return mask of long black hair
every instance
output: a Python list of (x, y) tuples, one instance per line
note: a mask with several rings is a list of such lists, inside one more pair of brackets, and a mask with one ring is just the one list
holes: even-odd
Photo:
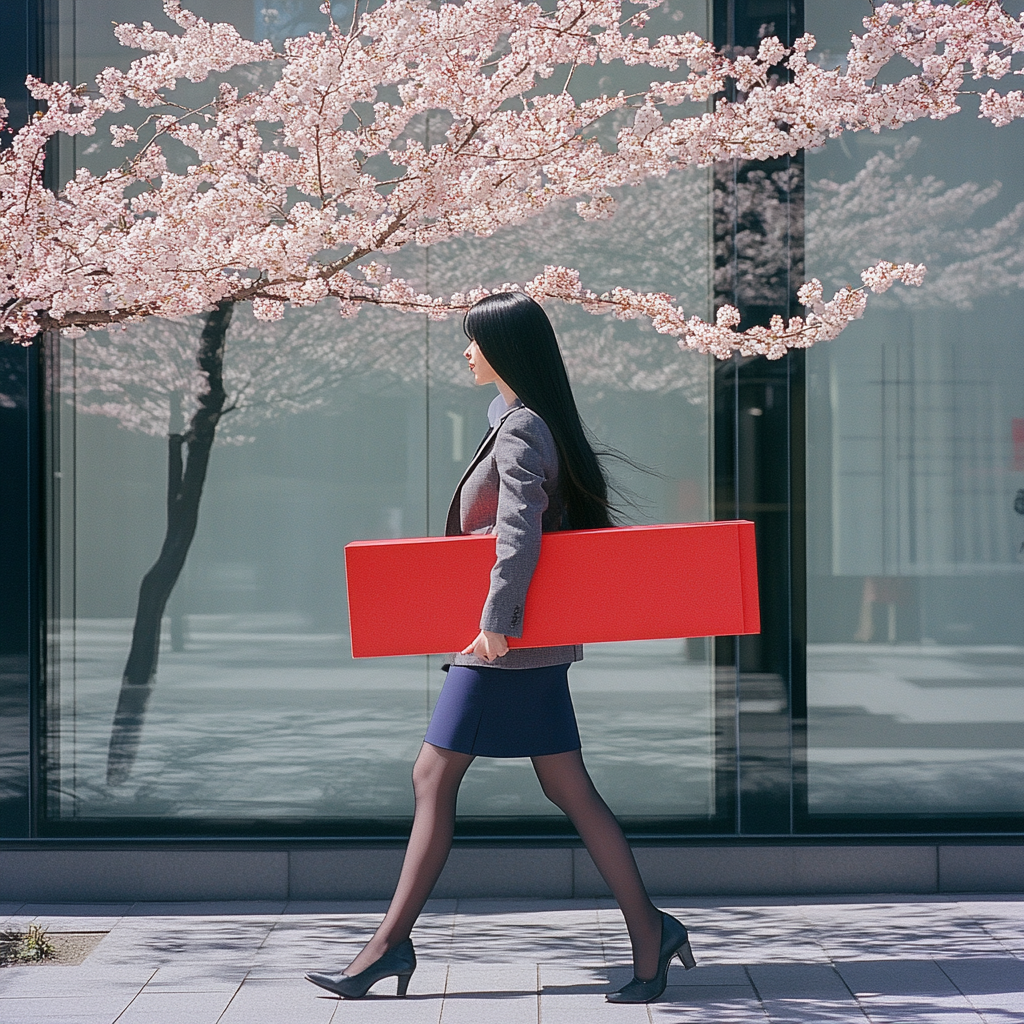
[(486, 297), (468, 309), (463, 326), (467, 337), (476, 342), (490, 366), (515, 393), (525, 406), (539, 415), (551, 430), (558, 452), (560, 467), (560, 490), (566, 509), (569, 529), (586, 529), (612, 526), (607, 481), (581, 420), (551, 323), (540, 305), (523, 292), (499, 292)]

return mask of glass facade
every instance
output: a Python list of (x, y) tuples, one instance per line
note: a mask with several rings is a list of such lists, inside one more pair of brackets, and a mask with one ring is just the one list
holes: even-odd
[[(52, 364), (51, 584), (53, 617), (47, 679), (46, 820), (52, 827), (193, 829), (205, 826), (369, 832), (403, 828), (413, 809), (409, 772), (443, 678), (440, 657), (353, 661), (348, 648), (343, 548), (352, 539), (440, 534), (452, 491), (484, 430), (493, 388), (475, 389), (464, 363), (461, 324), (370, 310), (349, 321), (327, 307), (293, 311), (279, 324), (260, 323), (240, 307), (227, 330), (222, 366), (228, 403), (239, 406), (220, 421), (199, 503), (198, 526), (162, 625), (158, 667), (149, 687), (123, 687), (140, 583), (160, 552), (165, 532), (169, 473), (196, 405), (195, 359), (205, 321), (149, 325), (63, 342)], [(636, 322), (612, 321), (565, 307), (550, 310), (584, 418), (600, 442), (646, 468), (608, 459), (626, 522), (670, 522), (709, 519), (709, 363)], [(611, 806), (639, 824), (716, 817), (712, 674), (706, 646), (679, 641), (591, 646), (570, 676), (589, 767)], [(547, 262), (575, 266), (591, 287), (608, 288), (628, 269), (631, 285), (676, 293), (688, 309), (709, 310), (710, 174), (697, 171), (626, 193), (615, 220), (594, 226), (564, 208), (489, 240), (461, 241), (397, 256), (396, 271), (437, 293), (530, 278)], [(542, 796), (529, 763), (482, 760), (461, 789), (460, 812), (467, 831), (564, 830), (562, 815)], [(87, 81), (103, 66), (131, 59), (108, 33), (111, 20), (161, 20), (160, 4), (107, 2), (76, 7), (65, 77)], [(284, 5), (275, 16), (260, 3), (211, 2), (199, 11), (264, 36), (306, 31), (322, 17), (314, 1)], [(70, 143), (62, 166), (103, 165), (112, 155), (92, 137)], [(704, 3), (675, 5), (672, 23), (706, 34)]]
[[(496, 235), (397, 254), (395, 271), (436, 294), (530, 278), (546, 263), (576, 267), (597, 291), (618, 283), (675, 294), (685, 309), (707, 316), (724, 301), (739, 305), (746, 325), (797, 311), (796, 288), (813, 275), (833, 289), (879, 258), (928, 263), (926, 285), (871, 297), (866, 316), (835, 341), (777, 361), (694, 357), (644, 326), (550, 306), (583, 417), (601, 444), (633, 460), (607, 459), (627, 523), (749, 518), (758, 525), (762, 636), (591, 646), (569, 675), (589, 769), (632, 836), (802, 836), (838, 833), (1019, 832), (1024, 800), (1024, 300), (1018, 283), (1024, 271), (1024, 126), (995, 129), (965, 113), (944, 123), (920, 122), (897, 132), (849, 134), (791, 160), (717, 165), (623, 191), (614, 221), (587, 223), (563, 208)], [(493, 389), (474, 389), (464, 364), (461, 325), (371, 309), (348, 321), (327, 307), (293, 310), (280, 323), (259, 323), (240, 305), (226, 329), (223, 365), (226, 405), (203, 477), (181, 436), (197, 411), (195, 362), (209, 319), (148, 324), (3, 354), (0, 365), (0, 456), (5, 484), (28, 498), (2, 506), (11, 578), (24, 574), (29, 603), (6, 602), (0, 638), (0, 836), (402, 836), (412, 813), (410, 770), (443, 679), (439, 657), (353, 661), (348, 647), (343, 548), (352, 539), (441, 534), (450, 496), (482, 433)], [(836, 66), (863, 11), (840, 0), (672, 0), (651, 19), (655, 31), (694, 31), (732, 48), (754, 46), (764, 33), (817, 36), (813, 60)], [(38, 68), (78, 83), (132, 57), (110, 34), (111, 21), (164, 21), (159, 0), (46, 0)], [(461, 787), (459, 832), (465, 836), (572, 835), (566, 821), (543, 797), (528, 762), (479, 759)], [(141, 586), (165, 547), (169, 502), (192, 486), (198, 523), (162, 621), (155, 675), (146, 687), (123, 686)], [(273, 41), (322, 27), (318, 0), (195, 0), (192, 10)], [(64, 142), (50, 168), (55, 182), (77, 166), (106, 167), (112, 156), (98, 135)], [(23, 644), (25, 607), (38, 616), (39, 649)]]
[[(1024, 266), (1023, 125), (998, 128), (970, 116), (967, 99), (964, 114), (944, 122), (917, 122), (898, 132), (848, 135), (806, 155), (806, 270), (834, 289), (877, 258), (927, 263), (926, 284), (872, 297), (866, 315), (833, 343), (815, 347), (807, 354), (807, 798), (811, 815), (938, 816), (990, 817), (1024, 812), (1024, 502), (1018, 497), (1024, 484), (1024, 301), (1019, 284)], [(834, 67), (843, 57), (859, 13), (847, 3), (809, 3), (806, 26), (818, 39), (817, 59)]]

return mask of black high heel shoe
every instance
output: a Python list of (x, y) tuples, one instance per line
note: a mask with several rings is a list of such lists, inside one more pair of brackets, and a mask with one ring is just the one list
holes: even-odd
[(662, 912), (662, 926), (658, 968), (655, 977), (646, 981), (635, 977), (621, 989), (606, 996), (606, 1000), (613, 1003), (646, 1003), (658, 998), (666, 988), (669, 963), (674, 956), (678, 956), (685, 969), (689, 970), (696, 966), (689, 942), (687, 930), (683, 924), (669, 915)]
[(406, 939), (389, 951), (359, 974), (349, 975), (342, 973), (332, 975), (310, 972), (305, 975), (306, 980), (343, 998), (355, 999), (362, 998), (375, 983), (390, 976), (397, 976), (397, 996), (402, 997), (406, 995), (410, 979), (416, 967), (416, 958), (411, 939)]

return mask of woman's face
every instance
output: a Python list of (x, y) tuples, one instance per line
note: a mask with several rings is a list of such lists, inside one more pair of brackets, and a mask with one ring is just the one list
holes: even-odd
[(469, 368), (474, 376), (474, 380), (477, 385), (484, 385), (498, 382), (499, 378), (497, 374), (487, 361), (475, 340), (471, 340), (469, 345), (464, 352), (464, 356), (468, 359)]

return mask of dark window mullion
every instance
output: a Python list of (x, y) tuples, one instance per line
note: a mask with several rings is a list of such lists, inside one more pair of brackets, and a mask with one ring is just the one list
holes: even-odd
[[(802, 482), (803, 354), (798, 351), (778, 361), (737, 356), (716, 368), (715, 407), (716, 519), (744, 518), (756, 522), (763, 631), (757, 637), (721, 638), (716, 642), (719, 736), (735, 735), (736, 825), (740, 834), (789, 834), (794, 820), (791, 708), (804, 705), (803, 554), (803, 521)], [(767, 323), (772, 315), (790, 316), (798, 310), (795, 293), (802, 279), (802, 156), (766, 161), (735, 161), (716, 165), (716, 308), (728, 303), (740, 309), (743, 327)], [(802, 4), (779, 0), (718, 0), (715, 5), (716, 45), (740, 52), (774, 33), (786, 44), (802, 32)], [(743, 232), (748, 247), (761, 226), (756, 206), (735, 201), (745, 190), (754, 195), (761, 180), (763, 201), (787, 206), (790, 226), (782, 267), (760, 266), (752, 288), (739, 263), (750, 251), (740, 252), (736, 239)]]
[[(0, 730), (5, 740), (6, 755), (0, 769), (0, 839), (27, 838), (35, 833), (38, 770), (43, 704), (39, 690), (42, 647), (42, 466), (41, 341), (26, 347), (0, 341), (0, 489), (0, 579), (4, 580), (0, 602)], [(36, 107), (24, 85), (27, 74), (53, 79), (56, 34), (43, 32), (45, 26), (55, 24), (56, 0), (13, 0), (0, 6), (0, 36), (4, 41), (4, 58), (0, 76), (0, 89), (10, 112), (10, 127), (16, 130), (26, 123)], [(52, 159), (46, 173), (48, 184), (55, 173)]]

